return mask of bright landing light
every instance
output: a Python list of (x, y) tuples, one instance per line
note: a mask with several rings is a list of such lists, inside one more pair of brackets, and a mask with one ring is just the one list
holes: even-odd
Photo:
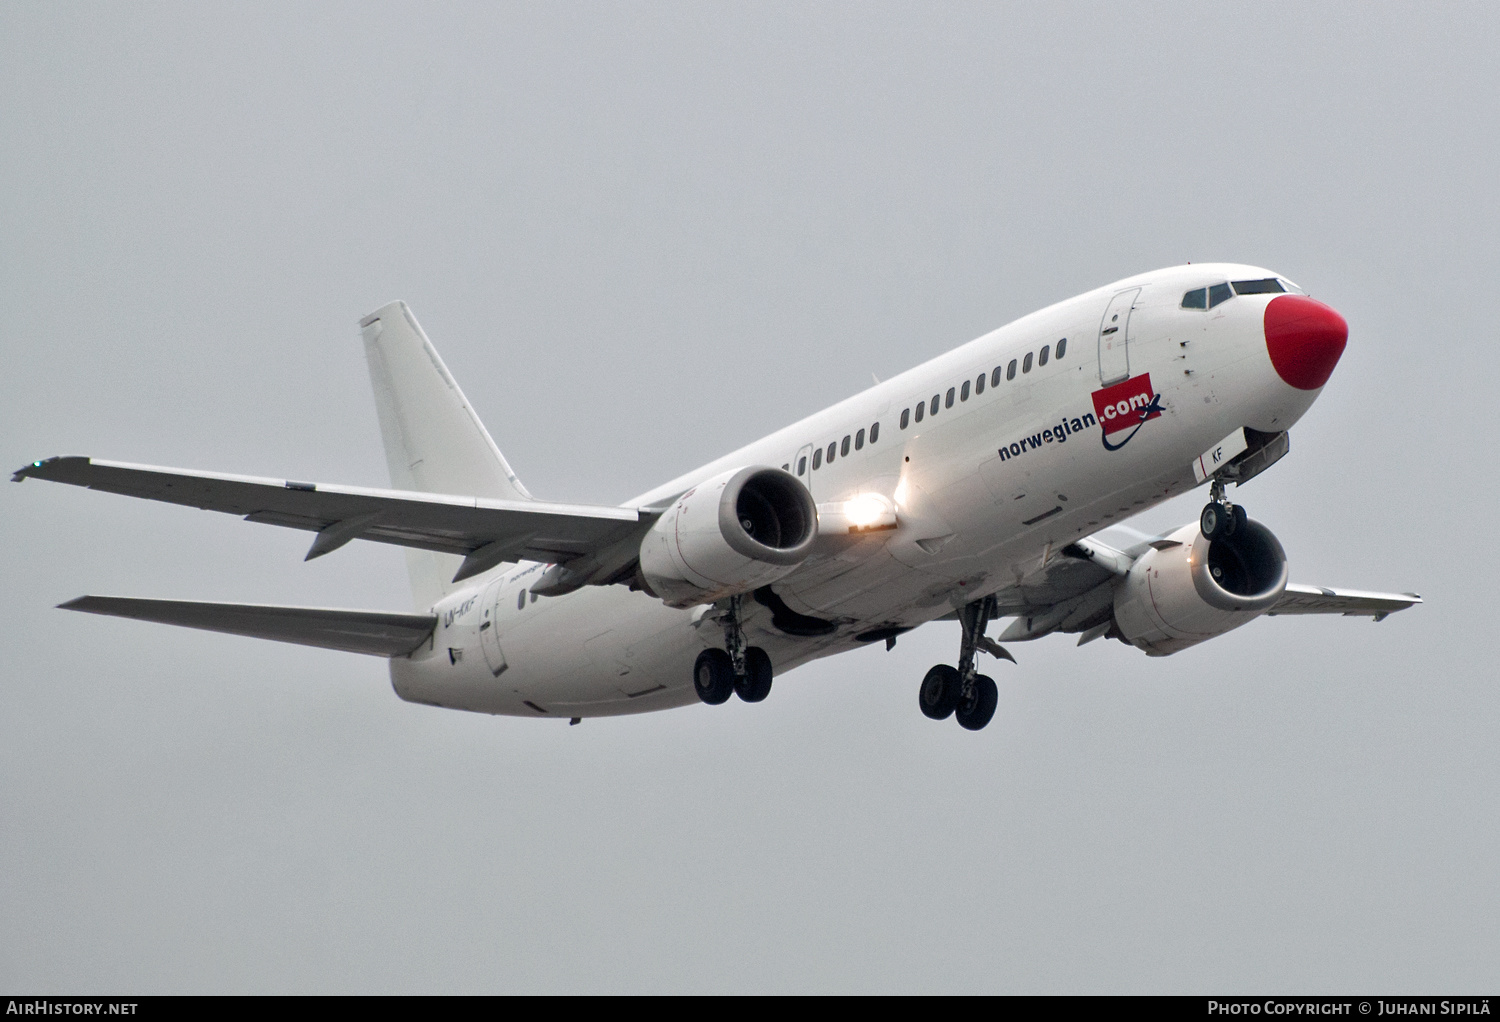
[(874, 494), (863, 494), (847, 500), (844, 506), (844, 513), (850, 524), (858, 528), (864, 528), (876, 523), (888, 514), (888, 505), (884, 499)]

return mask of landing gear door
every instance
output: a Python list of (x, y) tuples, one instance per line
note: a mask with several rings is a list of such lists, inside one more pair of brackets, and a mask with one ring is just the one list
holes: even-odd
[(499, 614), (498, 609), (498, 601), (503, 580), (497, 579), (487, 587), (481, 599), (482, 612), (479, 626), (482, 650), (486, 662), (493, 675), (497, 677), (506, 670), (508, 666), (500, 647), (498, 635)]
[(1101, 386), (1107, 386), (1127, 379), (1130, 375), (1128, 352), (1129, 322), (1135, 298), (1140, 294), (1140, 287), (1117, 294), (1111, 301), (1105, 312), (1099, 328), (1098, 345), (1099, 372)]

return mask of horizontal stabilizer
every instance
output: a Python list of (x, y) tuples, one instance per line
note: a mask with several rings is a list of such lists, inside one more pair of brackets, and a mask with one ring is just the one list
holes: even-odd
[(59, 605), (63, 609), (127, 618), (384, 657), (404, 656), (419, 647), (435, 629), (436, 616), (427, 615), (282, 606), (83, 596)]

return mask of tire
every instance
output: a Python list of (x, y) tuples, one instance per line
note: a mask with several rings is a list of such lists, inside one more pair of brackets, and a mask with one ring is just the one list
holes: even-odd
[(956, 710), (956, 718), (959, 724), (967, 730), (976, 731), (983, 729), (993, 718), (998, 704), (998, 690), (995, 682), (987, 676), (979, 675), (974, 678), (973, 695), (969, 700), (960, 700)]
[(1233, 536), (1243, 532), (1248, 522), (1248, 516), (1242, 505), (1237, 504), (1232, 507), (1225, 536)]
[(745, 652), (746, 675), (734, 679), (734, 690), (744, 702), (754, 703), (763, 701), (768, 695), (772, 687), (773, 670), (769, 655), (760, 647), (748, 647)]
[(1205, 505), (1200, 515), (1200, 531), (1205, 538), (1211, 541), (1219, 538), (1225, 535), (1230, 516), (1226, 507), (1215, 500)]
[(697, 658), (693, 672), (694, 688), (701, 701), (710, 705), (718, 705), (727, 701), (734, 691), (735, 677), (730, 657), (725, 651), (717, 649), (705, 649)]
[(961, 694), (961, 687), (958, 671), (949, 665), (939, 664), (930, 669), (925, 676), (919, 689), (919, 706), (924, 715), (931, 719), (944, 720), (953, 713)]

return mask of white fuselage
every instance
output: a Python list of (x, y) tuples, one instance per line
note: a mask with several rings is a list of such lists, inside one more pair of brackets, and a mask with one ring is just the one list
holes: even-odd
[[(898, 528), (826, 544), (773, 589), (790, 611), (833, 624), (828, 634), (798, 637), (772, 625), (772, 610), (747, 597), (744, 626), (750, 643), (766, 649), (777, 673), (945, 615), (979, 597), (1020, 587), (1057, 549), (1196, 486), (1192, 463), (1199, 454), (1240, 426), (1271, 433), (1289, 429), (1319, 394), (1284, 383), (1269, 360), (1262, 320), (1270, 295), (1241, 295), (1210, 309), (1182, 309), (1184, 291), (1228, 279), (1273, 277), (1272, 271), (1248, 266), (1202, 263), (1132, 277), (1040, 310), (643, 494), (630, 506), (659, 507), (704, 479), (744, 465), (785, 466), (807, 484), (819, 506), (873, 491), (895, 503)], [(394, 688), (403, 699), (487, 713), (576, 717), (644, 712), (697, 702), (691, 667), (701, 649), (722, 645), (723, 633), (702, 607), (673, 610), (649, 594), (619, 586), (587, 587), (565, 596), (537, 598), (528, 592), (546, 566), (525, 563), (496, 569), (433, 607), (439, 621), (432, 639), (412, 655), (390, 661)], [(1147, 375), (1162, 414), (1101, 441), (1100, 416), (1115, 414), (1116, 405), (1098, 408), (1093, 394), (1128, 376), (1124, 391), (1141, 390)]]

